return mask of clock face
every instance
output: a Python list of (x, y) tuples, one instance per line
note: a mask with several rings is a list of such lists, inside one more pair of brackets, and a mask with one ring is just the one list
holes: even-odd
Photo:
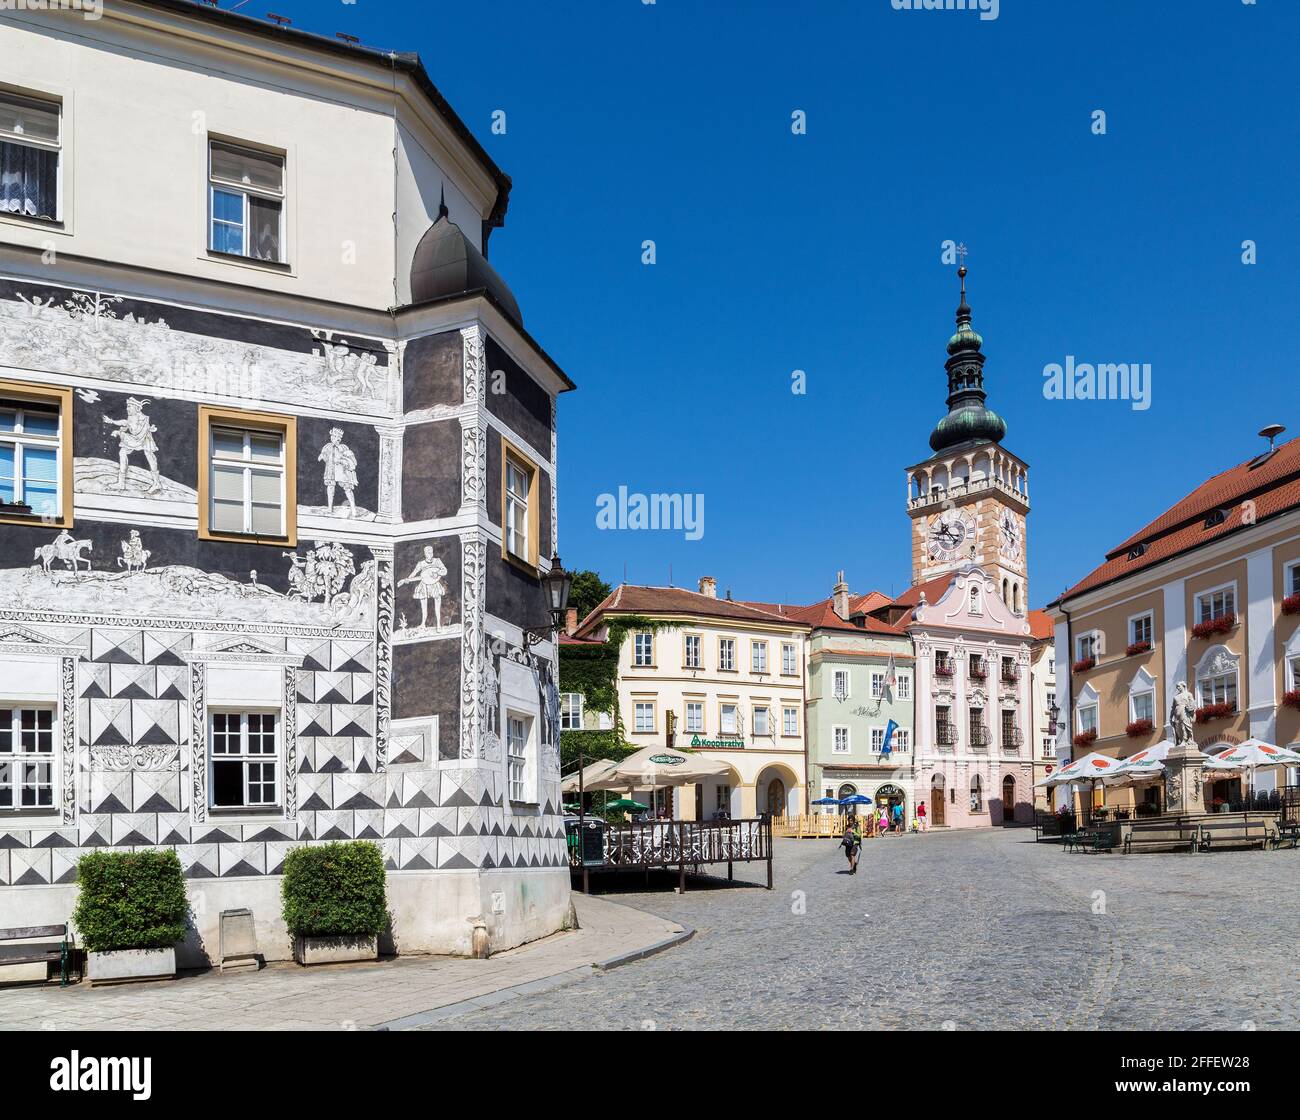
[(974, 520), (958, 511), (949, 509), (940, 514), (930, 522), (928, 534), (928, 549), (932, 558), (948, 560), (955, 557), (961, 553), (967, 542), (974, 540), (975, 530)]
[(999, 526), (1000, 549), (1003, 554), (1014, 559), (1019, 557), (1021, 550), (1021, 537), (1020, 528), (1013, 514), (1009, 511), (1004, 511)]

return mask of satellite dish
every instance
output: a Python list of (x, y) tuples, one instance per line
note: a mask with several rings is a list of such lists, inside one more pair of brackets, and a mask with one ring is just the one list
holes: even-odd
[(1270, 443), (1270, 451), (1273, 450), (1275, 438), (1286, 430), (1285, 426), (1280, 424), (1271, 424), (1266, 426), (1258, 433), (1260, 436), (1268, 439)]

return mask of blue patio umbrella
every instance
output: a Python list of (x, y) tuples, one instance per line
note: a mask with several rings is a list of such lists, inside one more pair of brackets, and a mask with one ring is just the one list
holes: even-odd
[(840, 803), (839, 799), (832, 797), (824, 797), (810, 802), (814, 805), (839, 805)]
[(838, 803), (842, 805), (851, 805), (874, 804), (873, 799), (867, 796), (860, 794), (854, 794), (842, 799)]

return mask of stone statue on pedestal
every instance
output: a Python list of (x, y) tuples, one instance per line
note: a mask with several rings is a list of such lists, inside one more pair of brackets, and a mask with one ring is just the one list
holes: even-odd
[(1166, 812), (1173, 814), (1199, 813), (1204, 810), (1202, 791), (1202, 775), (1198, 761), (1202, 756), (1194, 741), (1195, 701), (1185, 681), (1180, 681), (1176, 686), (1169, 713), (1169, 721), (1174, 744), (1165, 759)]

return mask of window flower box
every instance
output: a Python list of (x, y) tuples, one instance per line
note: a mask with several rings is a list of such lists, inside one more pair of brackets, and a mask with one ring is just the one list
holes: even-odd
[(1152, 648), (1152, 642), (1144, 640), (1132, 643), (1126, 647), (1126, 656), (1135, 656), (1149, 652)]
[(1072, 671), (1076, 673), (1080, 673), (1085, 672), (1094, 668), (1097, 662), (1095, 657), (1087, 657), (1074, 662), (1071, 667)]
[(1300, 592), (1288, 596), (1283, 599), (1281, 605), (1281, 613), (1285, 615), (1300, 614)]
[(1204, 724), (1219, 719), (1230, 717), (1237, 712), (1237, 705), (1232, 702), (1222, 702), (1205, 705), (1196, 711), (1195, 720), (1198, 724)]
[(1288, 707), (1300, 709), (1300, 689), (1296, 689), (1285, 693), (1282, 698), (1282, 705)]
[(1138, 738), (1146, 736), (1152, 733), (1154, 729), (1153, 721), (1149, 719), (1139, 719), (1129, 723), (1126, 727), (1126, 735), (1133, 738)]
[(1238, 619), (1235, 613), (1223, 615), (1195, 624), (1192, 629), (1193, 638), (1206, 639), (1229, 633), (1236, 627)]
[(935, 675), (939, 677), (950, 678), (954, 676), (954, 667), (952, 662), (940, 662), (935, 664)]
[(988, 675), (987, 669), (982, 664), (972, 663), (969, 669), (969, 675), (972, 680), (986, 680)]
[(1076, 734), (1075, 734), (1072, 741), (1074, 746), (1080, 748), (1088, 747), (1098, 739), (1098, 733), (1096, 729), (1090, 729)]

